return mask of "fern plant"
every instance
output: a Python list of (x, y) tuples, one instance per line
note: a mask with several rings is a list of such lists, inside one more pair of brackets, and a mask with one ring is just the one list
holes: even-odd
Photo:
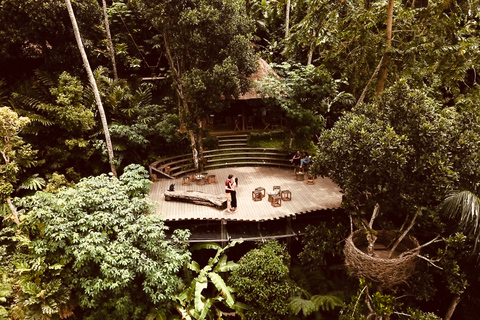
[[(61, 278), (61, 273), (64, 266), (61, 264), (47, 265), (45, 257), (32, 257), (18, 252), (14, 257), (13, 263), (16, 269), (15, 270), (19, 277), (18, 281), (19, 289), (15, 298), (15, 307), (12, 312), (23, 317), (31, 319), (51, 319), (51, 317), (58, 314), (64, 316), (69, 316), (65, 311), (73, 309), (71, 297), (71, 290), (64, 283)], [(24, 238), (19, 244), (23, 247), (30, 247), (32, 242), (28, 238)]]
[[(13, 291), (11, 280), (9, 276), (8, 278), (7, 270), (6, 270), (2, 268), (0, 270), (0, 320), (5, 320), (9, 319), (8, 307), (10, 307), (6, 303), (8, 298), (9, 299), (12, 295)], [(3, 259), (3, 254), (2, 257)]]
[(37, 284), (34, 279), (29, 279), (26, 277), (21, 280), (21, 287), (22, 291), (17, 298), (16, 301), (20, 308), (24, 311), (27, 318), (34, 319), (51, 319), (53, 315), (58, 314), (64, 316), (72, 313), (64, 311), (72, 309), (71, 304), (71, 292), (63, 283), (59, 277), (50, 281)]
[(332, 292), (325, 295), (312, 295), (304, 291), (306, 298), (299, 297), (295, 297), (290, 300), (289, 305), (290, 310), (292, 311), (294, 315), (298, 315), (301, 311), (304, 317), (306, 317), (312, 314), (316, 313), (320, 311), (331, 311), (338, 307), (342, 307), (344, 304), (343, 300), (338, 296), (338, 292)]
[(86, 163), (95, 163), (87, 161), (97, 152), (94, 147), (95, 133), (99, 129), (95, 119), (95, 109), (87, 89), (79, 79), (65, 72), (58, 76), (37, 71), (33, 80), (26, 82), (12, 94), (12, 104), (20, 115), (28, 117), (30, 121), (29, 126), (25, 128), (25, 132), (30, 134), (29, 139), (33, 146), (41, 145), (42, 155), (41, 164), (48, 167), (47, 171), (61, 170), (67, 167), (82, 162), (82, 167)]

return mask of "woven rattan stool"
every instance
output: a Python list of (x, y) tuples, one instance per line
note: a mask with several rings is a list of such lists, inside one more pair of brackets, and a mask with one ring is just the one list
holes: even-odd
[(313, 175), (308, 175), (307, 178), (306, 183), (310, 185), (311, 185), (315, 184), (315, 180)]
[(217, 175), (209, 175), (208, 178), (208, 183), (211, 184), (216, 184), (218, 182), (216, 176)]
[(273, 207), (280, 207), (281, 205), (282, 199), (280, 195), (278, 194), (276, 194), (272, 196), (272, 201), (271, 203)]
[(288, 190), (284, 190), (282, 191), (281, 192), (281, 197), (283, 201), (291, 201), (291, 192)]
[(257, 190), (253, 190), (255, 191), (252, 191), (252, 200), (255, 201), (261, 201), (263, 197), (262, 198), (262, 194), (261, 191)]
[(265, 188), (261, 187), (257, 187), (256, 189), (255, 187), (255, 191), (260, 191), (262, 195), (262, 198), (265, 197), (266, 193)]
[(267, 193), (268, 197), (268, 201), (271, 202), (273, 201), (273, 196), (275, 195), (279, 195), (279, 191), (277, 190), (276, 191), (268, 192)]

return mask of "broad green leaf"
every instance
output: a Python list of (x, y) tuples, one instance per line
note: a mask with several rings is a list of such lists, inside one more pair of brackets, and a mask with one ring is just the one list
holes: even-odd
[(189, 269), (198, 273), (200, 272), (200, 266), (197, 262), (192, 260), (188, 265), (188, 267)]
[(212, 282), (220, 293), (220, 294), (226, 298), (226, 301), (228, 306), (232, 306), (234, 304), (234, 300), (233, 296), (232, 296), (229, 288), (225, 283), (221, 276), (216, 273), (210, 272), (212, 273), (208, 273), (208, 275)]
[(210, 249), (221, 250), (222, 248), (219, 244), (215, 243), (200, 243), (195, 245), (189, 250), (193, 251), (205, 249)]
[(207, 282), (196, 282), (195, 287), (195, 295), (194, 299), (195, 303), (195, 309), (196, 311), (200, 311), (203, 310), (204, 306), (202, 291), (207, 288), (208, 284)]
[(206, 299), (204, 307), (200, 314), (200, 315), (197, 320), (202, 320), (206, 318), (209, 312), (211, 307), (212, 307), (214, 300), (215, 299), (208, 298), (210, 299)]

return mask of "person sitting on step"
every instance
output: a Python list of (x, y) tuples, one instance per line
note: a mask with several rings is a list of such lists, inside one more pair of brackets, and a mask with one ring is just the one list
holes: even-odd
[(293, 165), (298, 166), (300, 166), (301, 156), (301, 154), (299, 150), (297, 150), (296, 153), (295, 153), (290, 161)]
[(307, 166), (311, 161), (311, 156), (307, 153), (309, 152), (305, 152), (303, 157), (300, 162), (300, 168), (304, 167), (302, 166)]

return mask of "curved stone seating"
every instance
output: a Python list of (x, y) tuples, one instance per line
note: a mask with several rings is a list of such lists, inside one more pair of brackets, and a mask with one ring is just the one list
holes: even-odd
[[(288, 158), (288, 151), (270, 148), (238, 148), (223, 149), (208, 150), (204, 152), (204, 170), (214, 169), (232, 166), (267, 166), (286, 167), (291, 168), (291, 164)], [(187, 174), (194, 174), (196, 170), (193, 165), (192, 154), (185, 154), (177, 156), (161, 159), (150, 164), (149, 169), (151, 179), (155, 181), (161, 178), (168, 178), (172, 179)], [(212, 180), (207, 177), (207, 180), (210, 184)]]

